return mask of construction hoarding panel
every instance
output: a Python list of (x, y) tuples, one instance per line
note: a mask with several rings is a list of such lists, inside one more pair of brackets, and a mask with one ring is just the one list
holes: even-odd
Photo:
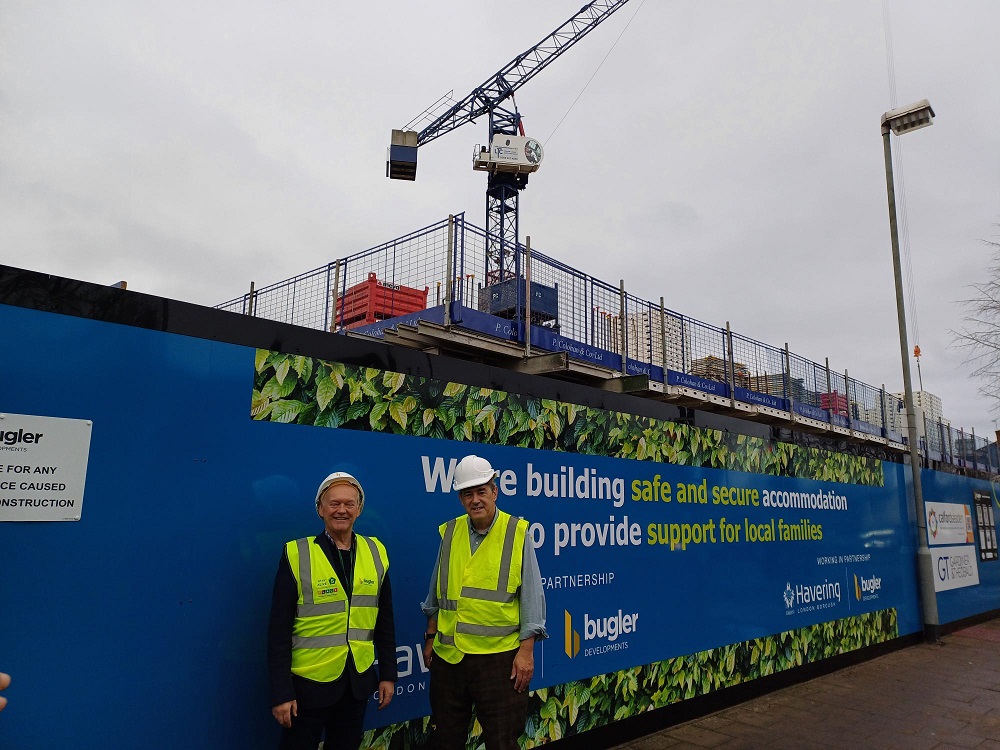
[[(86, 489), (88, 511), (74, 524), (0, 523), (0, 553), (7, 610), (33, 615), (0, 619), (0, 642), (9, 645), (3, 668), (15, 675), (20, 690), (3, 717), (12, 747), (31, 746), (44, 725), (50, 745), (129, 746), (142, 735), (151, 747), (273, 747), (278, 733), (268, 707), (264, 644), (271, 585), (284, 541), (321, 531), (312, 502), (317, 483), (332, 470), (347, 470), (362, 479), (368, 500), (356, 530), (380, 537), (389, 551), (399, 649), (397, 694), (387, 711), (369, 711), (367, 744), (382, 746), (401, 732), (416, 743), (427, 735), (427, 673), (420, 654), (424, 624), (418, 605), (427, 592), (441, 522), (462, 512), (448, 484), (455, 460), (472, 451), (488, 457), (502, 471), (500, 507), (529, 519), (547, 594), (549, 639), (536, 648), (536, 673), (526, 745), (546, 742), (738, 683), (920, 630), (914, 582), (907, 564), (914, 551), (901, 466), (565, 401), (435, 379), (430, 370), (401, 372), (362, 365), (391, 359), (377, 343), (350, 362), (329, 358), (285, 353), (144, 328), (0, 304), (6, 412), (93, 421)], [(51, 684), (76, 685), (87, 674), (93, 687), (59, 703), (60, 721), (52, 722)], [(93, 722), (110, 694), (119, 707), (114, 722)], [(260, 323), (261, 339), (274, 340), (274, 324)]]

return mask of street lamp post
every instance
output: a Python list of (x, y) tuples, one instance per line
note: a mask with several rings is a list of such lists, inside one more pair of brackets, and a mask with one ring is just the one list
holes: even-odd
[(903, 380), (914, 507), (917, 525), (919, 587), (926, 642), (935, 643), (939, 641), (939, 622), (931, 556), (927, 541), (925, 506), (922, 491), (915, 412), (910, 370), (898, 235), (890, 139), (890, 132), (899, 135), (932, 125), (934, 112), (925, 98), (919, 102), (883, 113), (881, 120), (881, 129), (883, 140), (896, 301)]

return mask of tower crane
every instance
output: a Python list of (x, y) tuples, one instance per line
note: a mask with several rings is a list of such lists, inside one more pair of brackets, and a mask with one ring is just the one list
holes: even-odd
[[(457, 102), (444, 101), (444, 112), (431, 115), (433, 121), (421, 130), (393, 130), (387, 157), (386, 174), (391, 179), (416, 180), (417, 148), (481, 116), (489, 115), (489, 146), (478, 146), (473, 156), (473, 170), (488, 172), (487, 215), (486, 284), (493, 284), (513, 277), (519, 233), (519, 191), (526, 187), (529, 174), (537, 170), (543, 158), (542, 145), (536, 140), (525, 136), (514, 93), (601, 23), (626, 4), (627, 0), (600, 0), (586, 4), (572, 17), (532, 47), (515, 58)], [(432, 104), (432, 110), (442, 108)]]

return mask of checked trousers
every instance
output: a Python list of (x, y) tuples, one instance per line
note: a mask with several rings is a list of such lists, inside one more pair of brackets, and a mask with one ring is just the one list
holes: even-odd
[(436, 656), (431, 663), (430, 698), (433, 730), (431, 741), (434, 750), (464, 750), (469, 736), (473, 706), (482, 729), (486, 750), (518, 750), (518, 737), (524, 732), (529, 698), (528, 692), (519, 693), (515, 691), (510, 676), (517, 649), (495, 654), (466, 654), (458, 664), (451, 664)]

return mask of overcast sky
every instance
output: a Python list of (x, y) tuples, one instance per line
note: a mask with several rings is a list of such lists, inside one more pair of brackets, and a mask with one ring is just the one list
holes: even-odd
[[(0, 263), (101, 283), (127, 280), (130, 289), (210, 305), (305, 271), (465, 210), (470, 221), (484, 226), (485, 176), (470, 169), (471, 146), (486, 139), (486, 121), (464, 126), (421, 149), (417, 183), (385, 180), (384, 160), (389, 134), (452, 89), (459, 98), (578, 11), (580, 0), (297, 2), (48, 2), (0, 0)], [(521, 198), (521, 227), (540, 251), (652, 301), (664, 296), (670, 309), (793, 351), (871, 384), (902, 390), (879, 117), (893, 106), (882, 0), (632, 1), (517, 93), (527, 132), (545, 142), (545, 163)], [(902, 151), (905, 192), (924, 388), (940, 396), (952, 424), (991, 435), (994, 421), (949, 333), (960, 326), (967, 285), (983, 277), (992, 253), (982, 240), (1000, 238), (1000, 3), (995, 0), (888, 0), (897, 106), (928, 97), (937, 114), (934, 126), (892, 141)]]

